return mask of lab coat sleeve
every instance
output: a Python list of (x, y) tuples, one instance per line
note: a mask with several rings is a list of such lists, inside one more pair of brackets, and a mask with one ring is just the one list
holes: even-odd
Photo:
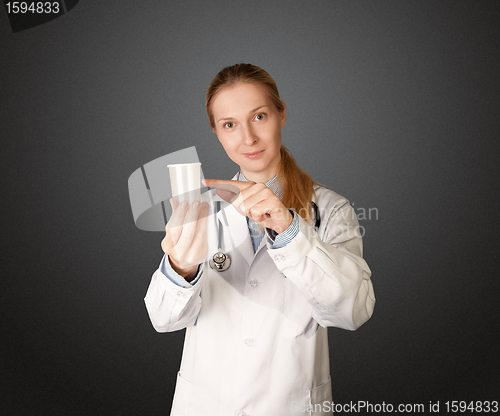
[(195, 277), (191, 282), (187, 282), (184, 278), (175, 272), (171, 266), (167, 255), (164, 256), (160, 264), (160, 270), (167, 278), (178, 286), (183, 287), (189, 287), (196, 284), (201, 276), (201, 263), (198, 267), (197, 273)]
[(320, 229), (321, 239), (317, 231), (299, 216), (300, 231), (284, 248), (267, 250), (276, 266), (300, 291), (312, 306), (314, 319), (323, 327), (332, 326), (351, 330), (355, 330), (370, 318), (373, 312), (375, 301), (370, 269), (362, 256), (362, 241), (357, 218), (351, 205), (347, 201), (340, 207), (332, 211), (328, 217), (325, 228)]
[[(191, 326), (195, 323), (201, 308), (202, 300), (200, 295), (201, 291), (201, 281), (190, 287), (180, 287), (169, 279), (162, 271), (160, 266), (153, 275), (145, 297), (145, 302), (148, 313), (153, 326), (158, 332), (170, 332), (182, 329)], [(204, 264), (200, 266), (201, 279), (202, 279)]]

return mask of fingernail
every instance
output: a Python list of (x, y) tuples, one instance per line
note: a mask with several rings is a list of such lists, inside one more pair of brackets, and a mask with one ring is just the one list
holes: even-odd
[(188, 203), (185, 201), (183, 201), (180, 206), (181, 206), (182, 209), (186, 209), (188, 207)]
[(192, 205), (192, 208), (195, 210), (197, 210), (200, 204), (200, 202), (198, 201), (194, 201)]

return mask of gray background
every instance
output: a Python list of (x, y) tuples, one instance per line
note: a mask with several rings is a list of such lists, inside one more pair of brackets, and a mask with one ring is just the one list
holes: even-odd
[(248, 61), (264, 68), (275, 78), (289, 114), (282, 136), (301, 166), (317, 180), (350, 199), (356, 208), (378, 208), (378, 219), (363, 220), (365, 256), (372, 270), (377, 303), (372, 319), (356, 332), (329, 329), (334, 401), (367, 400), (373, 403), (427, 403), (437, 400), (497, 400), (500, 387), (498, 332), (498, 200), (499, 78), (500, 1), (373, 1), (201, 2), (116, 0), (103, 2), (82, 1), (66, 15), (38, 27), (12, 34), (4, 8), (0, 13), (0, 116), (2, 205), (0, 318), (2, 335), (0, 410), (19, 415), (168, 415), (185, 333), (157, 334), (151, 326), (142, 299), (161, 257), (161, 233), (142, 232), (134, 226), (126, 183), (131, 172), (157, 157), (195, 145), (207, 178), (230, 178), (236, 171), (208, 126), (203, 99), (209, 82), (223, 66)]

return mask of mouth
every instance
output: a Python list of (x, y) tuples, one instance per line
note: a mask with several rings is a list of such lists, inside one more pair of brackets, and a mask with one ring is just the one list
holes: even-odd
[(262, 151), (258, 151), (249, 153), (243, 153), (244, 156), (251, 159), (255, 159), (259, 157), (263, 154), (264, 150), (260, 150)]

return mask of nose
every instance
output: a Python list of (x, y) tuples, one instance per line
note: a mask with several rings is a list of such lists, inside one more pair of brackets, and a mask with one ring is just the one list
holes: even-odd
[(255, 133), (251, 125), (246, 124), (242, 130), (242, 143), (246, 145), (247, 146), (251, 146), (257, 142), (258, 138)]

